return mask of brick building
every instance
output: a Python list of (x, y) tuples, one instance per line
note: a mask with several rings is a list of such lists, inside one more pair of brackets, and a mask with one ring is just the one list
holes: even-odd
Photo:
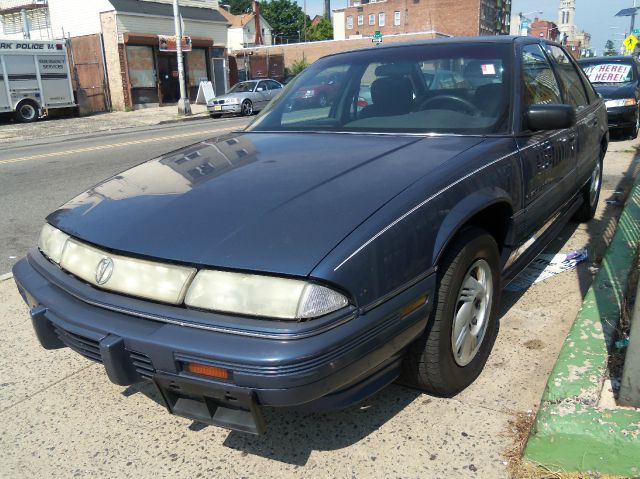
[(349, 0), (350, 4), (346, 8), (334, 10), (334, 39), (338, 40), (350, 38), (368, 37), (379, 31), (384, 35), (435, 31), (454, 36), (492, 35), (509, 33), (511, 12), (511, 0)]
[(557, 24), (551, 21), (545, 20), (541, 20), (536, 17), (533, 22), (531, 22), (529, 26), (528, 35), (538, 38), (543, 38), (547, 40), (553, 41), (557, 41), (559, 37), (559, 30)]

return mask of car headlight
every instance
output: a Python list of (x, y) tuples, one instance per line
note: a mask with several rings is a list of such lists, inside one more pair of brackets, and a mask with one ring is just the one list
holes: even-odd
[(321, 316), (345, 307), (349, 303), (345, 296), (324, 286), (300, 280), (241, 273), (207, 270), (202, 270), (196, 276), (188, 290), (185, 299), (185, 305), (204, 309), (230, 313), (293, 320), (307, 319)]
[(46, 222), (41, 231), (38, 246), (41, 252), (51, 260), (57, 264), (59, 264), (61, 260), (63, 251), (67, 240), (69, 239), (69, 235), (66, 234), (47, 223)]
[(637, 102), (635, 98), (625, 98), (627, 99), (623, 99), (607, 100), (605, 103), (606, 107), (609, 108), (618, 107), (629, 106), (633, 106), (637, 104)]
[(225, 101), (225, 103), (230, 104), (237, 104), (239, 103), (239, 99), (234, 97), (235, 98), (230, 98)]

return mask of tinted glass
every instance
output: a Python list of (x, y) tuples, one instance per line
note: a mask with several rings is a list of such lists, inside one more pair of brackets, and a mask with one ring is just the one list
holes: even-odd
[(523, 103), (524, 109), (536, 104), (557, 104), (562, 103), (559, 87), (550, 64), (547, 58), (538, 44), (523, 46), (522, 53)]
[(248, 129), (259, 131), (333, 131), (470, 133), (475, 134), (507, 132), (510, 107), (510, 71), (512, 44), (479, 44), (424, 45), (383, 48), (327, 57), (308, 67), (280, 98), (271, 104)]
[(565, 103), (573, 106), (580, 110), (589, 104), (586, 92), (584, 86), (576, 69), (566, 53), (561, 48), (554, 46), (548, 46), (548, 50), (556, 65), (556, 70), (559, 77)]
[(267, 82), (269, 86), (270, 89), (273, 90), (281, 89), (282, 87), (282, 85), (277, 82), (271, 80)]

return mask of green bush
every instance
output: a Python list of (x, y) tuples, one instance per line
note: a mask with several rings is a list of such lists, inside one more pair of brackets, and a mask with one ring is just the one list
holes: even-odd
[(297, 75), (309, 66), (305, 59), (301, 59), (293, 62), (291, 66), (288, 70), (290, 75), (294, 75), (293, 76)]

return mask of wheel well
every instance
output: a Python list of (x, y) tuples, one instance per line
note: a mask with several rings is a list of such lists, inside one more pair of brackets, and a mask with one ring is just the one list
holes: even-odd
[(488, 232), (495, 240), (501, 253), (509, 238), (511, 223), (511, 217), (513, 213), (511, 206), (505, 202), (500, 202), (491, 205), (477, 213), (468, 219), (460, 231), (469, 226), (476, 226)]
[(601, 141), (601, 147), (602, 157), (604, 157), (607, 151), (608, 147), (608, 142), (606, 136), (607, 135), (604, 135)]
[(16, 110), (22, 105), (26, 103), (32, 104), (36, 109), (40, 109), (40, 105), (34, 100), (30, 98), (26, 98), (21, 100), (17, 103), (15, 108)]

